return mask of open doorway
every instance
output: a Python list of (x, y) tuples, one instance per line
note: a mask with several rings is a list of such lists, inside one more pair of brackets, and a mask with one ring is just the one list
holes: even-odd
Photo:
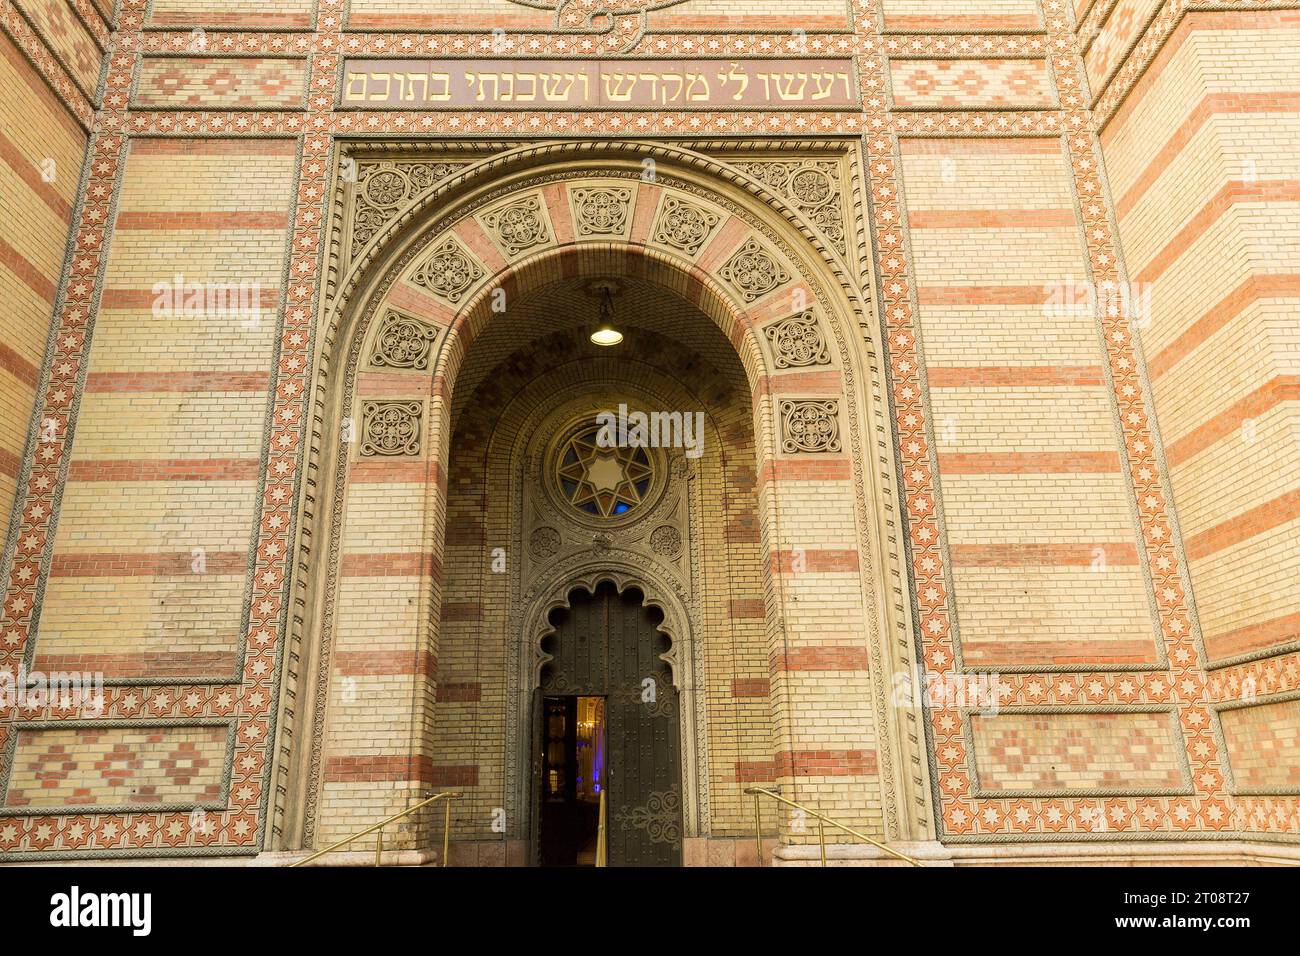
[(601, 793), (605, 785), (606, 745), (605, 698), (593, 696), (544, 697), (543, 704), (543, 756), (540, 804), (540, 863), (546, 866), (594, 866), (596, 861)]

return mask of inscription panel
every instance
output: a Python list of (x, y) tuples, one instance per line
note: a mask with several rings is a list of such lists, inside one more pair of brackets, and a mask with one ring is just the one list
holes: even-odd
[(773, 109), (857, 110), (856, 78), (850, 59), (803, 58), (799, 59), (726, 60), (700, 59), (595, 61), (563, 59), (535, 60), (346, 60), (341, 108), (438, 109), (532, 109), (541, 106), (563, 109)]

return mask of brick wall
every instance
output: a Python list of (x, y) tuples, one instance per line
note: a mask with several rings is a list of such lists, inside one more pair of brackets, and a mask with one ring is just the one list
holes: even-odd
[[(500, 386), (545, 359), (513, 343), (484, 353), (487, 304), (445, 301), (401, 277), (385, 301), (430, 323), (444, 347), (439, 371), (347, 370), (357, 300), (378, 276), (334, 230), (335, 149), (342, 139), (479, 138), (442, 158), (461, 164), (528, 137), (682, 138), (732, 167), (681, 173), (718, 220), (665, 286), (691, 308), (660, 309), (665, 342), (707, 315), (736, 351), (691, 347), (735, 389), (711, 398), (719, 456), (702, 461), (709, 829), (724, 840), (746, 833), (742, 787), (768, 781), (878, 833), (956, 841), (1094, 839), (1099, 823), (1130, 837), (1291, 836), (1300, 829), (1291, 743), (1297, 726), (1295, 316), (1297, 13), (1286, 9), (1218, 11), (1150, 1), (802, 0), (768, 12), (734, 0), (630, 1), (608, 36), (543, 4), (377, 0), (258, 7), (239, 0), (122, 0), (117, 58), (99, 70), (110, 30), (104, 3), (16, 0), (0, 7), (2, 208), (32, 226), (0, 236), (0, 506), (17, 499), (6, 558), (0, 665), (95, 669), (107, 677), (106, 727), (79, 725), (57, 706), (0, 727), (0, 773), (12, 806), (66, 807), (52, 836), (17, 813), (0, 824), (0, 852), (229, 852), (292, 844), (311, 805), (317, 842), (398, 808), (430, 786), (467, 789), (458, 824), (480, 838), (508, 777), (503, 582), (481, 579), (481, 542), (503, 533), (481, 504), (504, 488), (499, 471), (452, 453), (456, 428), (485, 442)], [(862, 112), (335, 112), (341, 50), (374, 56), (490, 54), (494, 27), (535, 55), (854, 55)], [(347, 448), (341, 510), (332, 516), (331, 457), (345, 420), (370, 398), (420, 405), (420, 448), (406, 460), (367, 460)], [(824, 368), (774, 370), (756, 331), (790, 314), (791, 293), (829, 290), (819, 320), (852, 330)], [(806, 140), (823, 133), (851, 141), (838, 219), (734, 163), (821, 156)], [(952, 682), (992, 675), (999, 714), (940, 700), (924, 709), (927, 733), (889, 731), (905, 708), (877, 694), (918, 650), (926, 671)], [(626, 260), (576, 254), (556, 277), (602, 268), (647, 277), (654, 261), (662, 184), (635, 183)], [(172, 832), (124, 778), (99, 794), (90, 762), (145, 752), (147, 797), (215, 807), (216, 830)], [(812, 453), (781, 449), (786, 405), (837, 401), (841, 446)], [(177, 278), (259, 290), (260, 320), (211, 305), (158, 312), (158, 295)], [(445, 224), (484, 271), (528, 286), (482, 209)], [(748, 241), (773, 254), (790, 282), (747, 301), (723, 269)], [(574, 204), (560, 181), (536, 188), (555, 245), (577, 245)], [(644, 381), (663, 381), (681, 355), (655, 339)], [(1090, 295), (1112, 280), (1134, 297), (1098, 314)], [(26, 446), (31, 421), (49, 418), (50, 441)], [(91, 121), (98, 123), (83, 187), (77, 185)], [(908, 738), (930, 753), (903, 772)], [(195, 770), (166, 779), (174, 751)], [(36, 779), (71, 752), (67, 775)], [(921, 808), (900, 827), (899, 796)]]
[(0, 239), (0, 297), (6, 305), (0, 312), (0, 514), (8, 520), (31, 422), (34, 399), (66, 249), (88, 135), (76, 116), (49, 86), (9, 34), (0, 32), (0, 87), (6, 91), (0, 102), (0, 208), (6, 227)]

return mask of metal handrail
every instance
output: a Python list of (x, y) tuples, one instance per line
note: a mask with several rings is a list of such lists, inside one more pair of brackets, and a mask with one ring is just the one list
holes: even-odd
[(460, 792), (446, 791), (434, 795), (416, 804), (309, 856), (292, 864), (291, 867), (302, 866), (351, 843), (360, 838), (377, 831), (375, 858), (375, 867), (382, 866), (383, 831), (388, 825), (413, 813), (441, 799), (447, 799), (445, 806), (443, 851), (441, 866), (445, 868), (448, 864), (449, 841), (451, 818), (451, 800), (461, 796)]
[(603, 788), (600, 795), (596, 857), (595, 862), (595, 867), (607, 867), (607, 838), (606, 815), (606, 795)]
[(753, 795), (756, 832), (756, 840), (758, 851), (758, 864), (761, 868), (763, 858), (760, 796), (767, 796), (817, 819), (820, 848), (821, 867), (827, 866), (825, 835), (825, 824), (829, 824), (876, 847), (885, 852), (916, 867), (923, 866), (919, 861), (888, 846), (857, 830), (794, 801), (788, 799), (769, 789), (754, 786), (743, 791), (747, 795)]

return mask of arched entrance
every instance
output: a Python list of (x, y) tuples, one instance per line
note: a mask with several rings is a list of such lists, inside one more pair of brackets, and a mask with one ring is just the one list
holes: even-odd
[(605, 799), (608, 860), (610, 866), (670, 866), (680, 864), (682, 845), (682, 787), (678, 733), (680, 703), (667, 658), (671, 650), (671, 639), (659, 629), (664, 613), (647, 602), (635, 586), (620, 592), (608, 578), (591, 591), (582, 586), (569, 594), (566, 606), (548, 614), (551, 631), (541, 644), (548, 659), (543, 663), (536, 702), (540, 723), (536, 728), (537, 841), (539, 862), (545, 865), (569, 865), (593, 862), (601, 796)]
[[(537, 143), (469, 160), (382, 160), (362, 169), (356, 191), (381, 182), (386, 211), (342, 192), (335, 294), (319, 344), (314, 414), (323, 425), (309, 460), (319, 472), (303, 505), (298, 641), (291, 649), (295, 705), (283, 721), (287, 840), (320, 843), (432, 789), (458, 790), (456, 829), (472, 862), (526, 862), (537, 821), (531, 801), (542, 772), (530, 764), (533, 698), (544, 655), (534, 614), (556, 590), (614, 567), (671, 599), (660, 608), (677, 619), (668, 661), (679, 698), (683, 841), (753, 841), (745, 786), (779, 785), (811, 803), (848, 807), (847, 821), (894, 836), (928, 832), (927, 785), (898, 765), (920, 766), (916, 715), (889, 702), (892, 674), (914, 665), (880, 400), (877, 344), (860, 336), (870, 311), (851, 265), (790, 205), (746, 171), (676, 145), (629, 143)], [(580, 422), (621, 402), (648, 411), (703, 412), (707, 440), (702, 458), (661, 450), (640, 463), (651, 475), (608, 501), (563, 486)], [(619, 282), (627, 346), (620, 354), (593, 352), (586, 336), (597, 307), (587, 288)], [(783, 819), (776, 836), (798, 842)]]

